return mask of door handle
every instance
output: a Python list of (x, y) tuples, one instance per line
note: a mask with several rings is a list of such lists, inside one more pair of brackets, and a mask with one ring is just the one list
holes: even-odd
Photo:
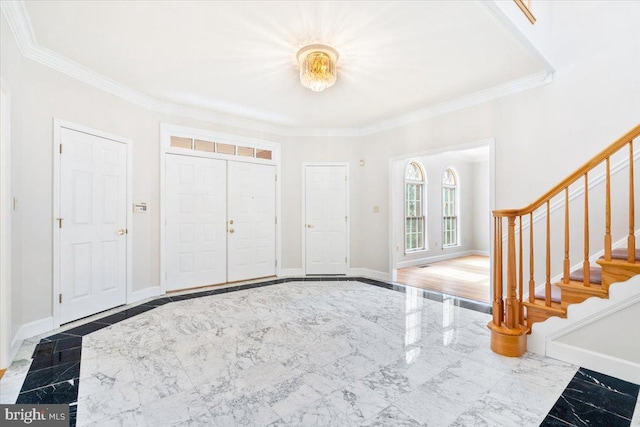
[(234, 229), (230, 229), (228, 230), (230, 234), (232, 234), (236, 231)]
[(127, 230), (125, 229), (119, 229), (118, 231), (118, 235), (122, 235), (126, 234)]
[(309, 224), (307, 224), (307, 228), (313, 228), (313, 225)]

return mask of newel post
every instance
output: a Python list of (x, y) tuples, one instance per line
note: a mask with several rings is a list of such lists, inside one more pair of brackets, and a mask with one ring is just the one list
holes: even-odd
[[(520, 315), (521, 311), (521, 302), (519, 298), (517, 287), (517, 277), (515, 231), (515, 221), (517, 212), (501, 213), (494, 212), (494, 253), (493, 266), (494, 270), (493, 281), (493, 320), (487, 325), (491, 332), (491, 349), (495, 352), (505, 356), (518, 357), (526, 352), (526, 335), (529, 329), (521, 323)], [(507, 239), (506, 278), (503, 269), (503, 219), (506, 215), (507, 219)], [(506, 300), (504, 294), (506, 284)], [(503, 277), (507, 281), (503, 284)]]
[(507, 288), (506, 311), (506, 327), (510, 329), (518, 328), (519, 324), (519, 302), (516, 289), (517, 285), (516, 274), (515, 220), (515, 216), (508, 216), (508, 234), (507, 267)]

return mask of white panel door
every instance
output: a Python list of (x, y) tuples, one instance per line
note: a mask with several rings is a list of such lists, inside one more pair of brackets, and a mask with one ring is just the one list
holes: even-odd
[(305, 172), (305, 274), (346, 274), (347, 270), (347, 199), (346, 166), (306, 166)]
[(166, 290), (173, 290), (217, 284), (226, 282), (226, 161), (213, 159), (167, 154), (166, 159), (166, 240), (165, 244), (166, 278)]
[(228, 281), (232, 282), (275, 275), (275, 166), (238, 162), (228, 162)]
[(127, 193), (127, 149), (125, 144), (64, 128), (61, 131), (61, 142), (64, 149), (60, 159), (60, 210), (61, 224), (59, 244), (60, 262), (59, 274), (61, 296), (60, 311), (60, 323), (64, 323), (126, 303), (127, 274), (126, 235)]

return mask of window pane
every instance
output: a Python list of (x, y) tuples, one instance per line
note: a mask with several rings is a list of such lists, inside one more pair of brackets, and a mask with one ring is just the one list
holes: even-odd
[(217, 151), (218, 153), (235, 155), (235, 145), (231, 145), (227, 144), (217, 143)]
[(215, 152), (215, 143), (210, 141), (196, 140), (195, 141), (195, 150), (201, 151), (214, 152)]
[(192, 149), (192, 139), (188, 138), (179, 137), (171, 136), (170, 141), (170, 143), (171, 147), (175, 147), (188, 149)]
[(239, 156), (254, 157), (254, 148), (248, 147), (238, 146), (237, 149), (237, 155)]
[(272, 152), (273, 151), (269, 150), (256, 149), (256, 158), (265, 159), (271, 160), (272, 158)]

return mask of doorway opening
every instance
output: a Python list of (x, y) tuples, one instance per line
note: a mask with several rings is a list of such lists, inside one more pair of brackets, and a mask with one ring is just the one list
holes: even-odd
[(489, 139), (456, 147), (393, 158), (390, 162), (391, 219), (391, 268), (393, 280), (399, 283), (485, 303), (491, 302), (491, 211), (494, 205), (494, 157), (493, 140)]

